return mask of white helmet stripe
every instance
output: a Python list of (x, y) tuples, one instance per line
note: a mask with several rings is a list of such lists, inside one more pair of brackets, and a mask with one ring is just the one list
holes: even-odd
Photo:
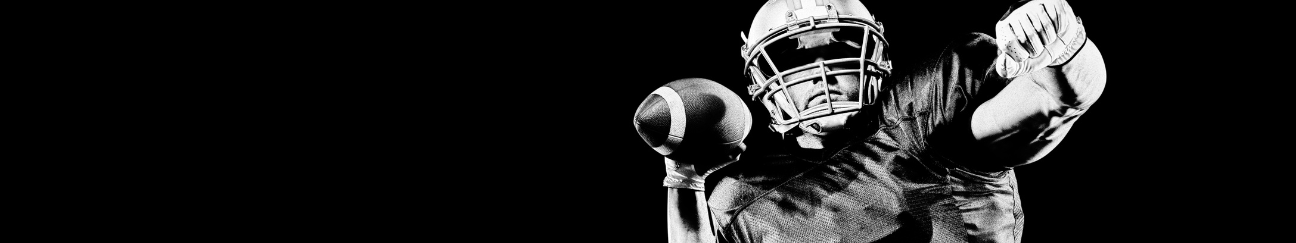
[(828, 15), (828, 9), (824, 5), (823, 0), (801, 0), (788, 1), (789, 9), (793, 10), (796, 19), (807, 18), (814, 16), (823, 16)]

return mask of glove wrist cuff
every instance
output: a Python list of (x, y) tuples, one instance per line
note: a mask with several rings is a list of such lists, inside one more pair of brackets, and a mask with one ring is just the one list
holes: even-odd
[(1051, 62), (1049, 66), (1057, 66), (1064, 65), (1074, 58), (1075, 54), (1086, 45), (1088, 40), (1083, 26), (1077, 28), (1077, 36), (1068, 42), (1067, 42), (1061, 54), (1056, 59)]
[(678, 162), (666, 157), (666, 176), (663, 182), (663, 186), (673, 188), (688, 189), (702, 191), (704, 178), (696, 172), (694, 166), (691, 164)]
[(682, 189), (687, 189), (699, 191), (704, 191), (703, 182), (700, 178), (689, 178), (681, 176), (677, 176), (680, 174), (673, 174), (667, 176), (663, 181), (663, 187), (675, 188)]

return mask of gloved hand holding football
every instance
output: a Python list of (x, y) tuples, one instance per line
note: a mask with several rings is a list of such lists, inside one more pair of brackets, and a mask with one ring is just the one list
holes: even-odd
[(752, 121), (750, 111), (738, 95), (720, 84), (710, 80), (698, 78), (688, 78), (667, 83), (650, 94), (639, 106), (634, 117), (634, 125), (639, 134), (649, 146), (665, 157), (667, 175), (663, 184), (667, 187), (699, 190), (703, 190), (702, 182), (706, 174), (735, 161), (745, 148), (743, 141), (749, 133)]

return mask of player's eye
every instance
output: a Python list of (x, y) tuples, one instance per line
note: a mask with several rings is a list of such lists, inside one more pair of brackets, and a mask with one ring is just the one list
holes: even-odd
[(795, 41), (780, 40), (769, 44), (765, 48), (765, 55), (769, 60), (762, 59), (757, 60), (762, 67), (762, 71), (771, 71), (767, 74), (773, 75), (778, 73), (804, 64), (802, 59), (795, 49)]
[(853, 43), (841, 42), (837, 42), (824, 47), (823, 48), (822, 52), (825, 59), (852, 58), (860, 57), (861, 49), (857, 45), (853, 45)]
[[(773, 60), (775, 66), (782, 71), (813, 63), (818, 59), (829, 60), (844, 58), (859, 58), (865, 51), (872, 50), (871, 45), (867, 50), (860, 43), (874, 44), (863, 40), (863, 30), (843, 28), (839, 29), (832, 29), (828, 32), (813, 33), (810, 35), (819, 35), (809, 38), (790, 38), (774, 42), (766, 47), (770, 58)], [(824, 38), (826, 34), (831, 34), (831, 38)]]
[(811, 49), (800, 49), (786, 50), (771, 56), (778, 68), (786, 70), (812, 63), (823, 54), (818, 48), (813, 48)]

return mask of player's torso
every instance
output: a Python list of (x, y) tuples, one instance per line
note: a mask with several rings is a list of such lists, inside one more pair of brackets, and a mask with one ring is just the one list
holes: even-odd
[(961, 172), (954, 162), (960, 156), (954, 148), (963, 147), (970, 142), (959, 125), (972, 101), (964, 84), (977, 83), (965, 62), (953, 55), (945, 55), (935, 66), (917, 69), (892, 77), (893, 85), (880, 96), (876, 105), (851, 120), (852, 130), (861, 131), (843, 147), (827, 156), (802, 156), (787, 154), (747, 157), (718, 174), (709, 199), (715, 220), (723, 234), (734, 237), (733, 242), (869, 242), (902, 239), (906, 242), (963, 242), (968, 231), (959, 213), (959, 204), (968, 200), (954, 198), (955, 191), (967, 188), (960, 179), (951, 177), (951, 171)]
[(857, 139), (826, 158), (782, 154), (746, 159), (720, 173), (709, 200), (716, 221), (726, 235), (735, 236), (734, 242), (867, 242), (892, 239), (903, 239), (907, 242), (962, 238), (960, 224), (954, 213), (953, 200), (945, 174), (930, 157), (917, 154), (892, 136), (903, 129), (883, 123), (876, 133)]

